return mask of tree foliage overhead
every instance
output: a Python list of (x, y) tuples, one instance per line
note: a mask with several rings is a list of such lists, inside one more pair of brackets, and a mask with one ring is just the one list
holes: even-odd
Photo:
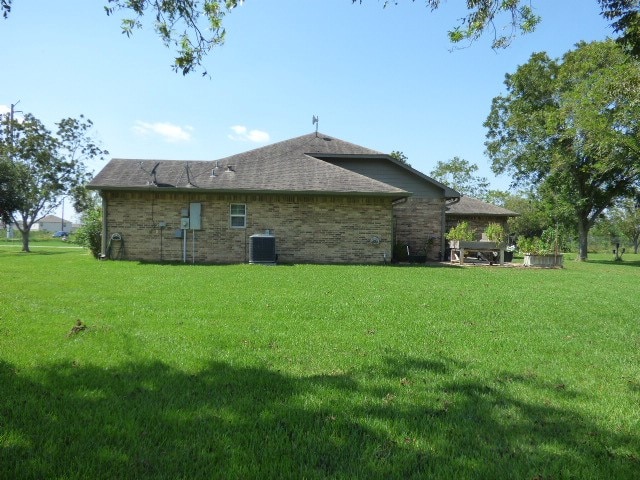
[[(466, 4), (467, 14), (460, 19), (460, 24), (447, 32), (451, 43), (472, 42), (478, 40), (483, 34), (489, 33), (493, 35), (492, 48), (507, 48), (517, 36), (533, 32), (542, 19), (535, 12), (535, 4), (543, 0), (484, 0), (467, 0)], [(596, 0), (600, 6), (602, 16), (608, 21), (614, 32), (619, 35), (618, 40), (629, 52), (635, 55), (640, 55), (640, 0)], [(424, 0), (424, 4), (432, 11), (438, 9), (443, 4), (443, 0)], [(401, 0), (384, 0), (383, 7), (399, 4)], [(364, 0), (352, 0), (352, 3), (363, 3)]]
[(640, 63), (612, 41), (580, 44), (560, 60), (553, 60), (544, 53), (533, 54), (528, 62), (506, 77), (507, 94), (493, 98), (491, 113), (484, 125), (488, 128), (486, 147), (495, 174), (511, 174), (516, 186), (536, 185), (548, 203), (554, 204), (559, 216), (569, 208), (573, 213), (578, 230), (580, 248), (579, 259), (587, 259), (587, 234), (600, 214), (618, 199), (633, 194), (640, 180)]
[[(96, 158), (102, 159), (109, 153), (103, 149), (89, 136), (93, 123), (82, 116), (78, 119), (66, 118), (56, 124), (57, 130), (54, 135), (37, 118), (27, 113), (21, 121), (11, 120), (9, 115), (5, 115), (0, 124), (0, 158), (4, 164), (9, 165), (11, 174), (2, 190), (3, 196), (0, 201), (10, 207), (3, 214), (18, 226), (23, 238), (23, 251), (29, 251), (28, 235), (33, 224), (58, 206), (63, 195), (73, 195), (77, 205), (84, 191), (82, 187), (90, 180), (91, 176), (84, 162)], [(5, 189), (12, 195), (8, 200), (4, 196)]]
[[(459, 24), (452, 29), (448, 31), (449, 40), (455, 44), (465, 41), (473, 42), (479, 39), (485, 32), (489, 31), (493, 34), (492, 48), (504, 48), (510, 45), (513, 39), (518, 35), (534, 31), (541, 18), (534, 13), (531, 0), (474, 0), (466, 2), (467, 15), (461, 19)], [(425, 5), (432, 11), (437, 10), (444, 2), (440, 0), (424, 0)], [(384, 0), (383, 9), (392, 4), (397, 6), (401, 0)], [(500, 27), (496, 24), (504, 15), (507, 19), (507, 28)], [(364, 0), (352, 0), (352, 3), (363, 3)], [(509, 33), (499, 33), (505, 31)]]
[[(244, 0), (103, 0), (105, 12), (111, 17), (122, 12), (122, 33), (131, 36), (136, 29), (143, 28), (145, 19), (151, 19), (152, 27), (165, 45), (176, 52), (173, 68), (185, 75), (202, 66), (203, 60), (213, 47), (223, 44), (226, 32), (222, 24), (225, 15)], [(492, 48), (506, 48), (518, 35), (534, 31), (541, 19), (535, 12), (535, 4), (544, 0), (468, 0), (462, 3), (467, 12), (456, 26), (447, 32), (451, 43), (473, 42), (489, 31), (493, 36)], [(640, 55), (640, 2), (636, 0), (591, 0), (599, 3), (603, 17), (609, 21), (614, 32), (619, 35), (618, 40), (633, 54)], [(0, 10), (5, 19), (9, 16), (13, 0), (0, 0)], [(443, 0), (424, 0), (424, 4), (432, 11), (442, 7)], [(397, 5), (401, 0), (383, 0), (383, 7), (393, 4)], [(354, 3), (363, 3), (364, 0), (350, 0)]]
[(174, 70), (181, 71), (183, 75), (190, 73), (196, 67), (201, 65), (204, 58), (213, 47), (223, 44), (226, 32), (221, 23), (225, 14), (237, 6), (238, 0), (107, 0), (108, 4), (104, 7), (107, 15), (113, 15), (117, 12), (133, 13), (133, 17), (128, 16), (121, 21), (122, 33), (131, 36), (134, 30), (143, 28), (143, 18), (147, 15), (153, 18), (154, 30), (166, 47), (174, 47), (177, 53), (173, 66)]
[(611, 22), (611, 26), (614, 32), (620, 35), (617, 40), (625, 49), (635, 56), (640, 56), (640, 2), (637, 0), (599, 0), (604, 18)]

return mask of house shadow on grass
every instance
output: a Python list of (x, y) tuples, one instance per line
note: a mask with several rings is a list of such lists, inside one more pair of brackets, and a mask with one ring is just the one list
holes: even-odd
[[(27, 375), (8, 363), (0, 363), (0, 478), (296, 478), (617, 478), (638, 478), (638, 440), (605, 430), (571, 410), (553, 406), (557, 396), (567, 393), (508, 372), (489, 384), (459, 376), (462, 365), (446, 358), (420, 359), (390, 358), (375, 380), (364, 382), (346, 374), (293, 377), (272, 370), (214, 362), (194, 375), (161, 363), (131, 363), (107, 370), (90, 365), (54, 364)], [(521, 400), (507, 384), (541, 390), (548, 394), (549, 403)]]

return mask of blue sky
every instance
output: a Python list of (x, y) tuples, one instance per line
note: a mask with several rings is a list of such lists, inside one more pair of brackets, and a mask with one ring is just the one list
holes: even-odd
[[(0, 113), (19, 100), (17, 109), (34, 114), (51, 128), (61, 118), (83, 114), (95, 123), (94, 135), (113, 157), (200, 160), (215, 159), (312, 132), (312, 115), (318, 115), (320, 132), (384, 152), (404, 151), (413, 167), (427, 174), (440, 162), (458, 156), (478, 165), (493, 187), (507, 189), (510, 180), (494, 177), (484, 153), (485, 130), (482, 125), (489, 112), (492, 98), (502, 93), (504, 76), (526, 62), (533, 52), (544, 51), (558, 58), (581, 40), (602, 40), (612, 32), (600, 15), (597, 0), (533, 0), (533, 6), (543, 19), (535, 33), (520, 37), (507, 50), (493, 51), (488, 36), (466, 48), (452, 51), (446, 34), (466, 12), (463, 0), (450, 0), (433, 13), (420, 0), (382, 9), (382, 0), (365, 0), (361, 6), (348, 0), (248, 0), (224, 19), (228, 37), (224, 46), (214, 49), (204, 62), (210, 78), (197, 73), (184, 77), (171, 69), (172, 51), (165, 48), (150, 28), (135, 32), (131, 39), (120, 33), (119, 19), (105, 16), (102, 1), (72, 0), (15, 0), (9, 20), (0, 20), (0, 66)], [(97, 172), (103, 165), (95, 161), (90, 167)]]

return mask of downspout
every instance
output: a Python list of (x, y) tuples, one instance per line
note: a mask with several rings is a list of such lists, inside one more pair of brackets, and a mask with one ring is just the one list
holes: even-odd
[(100, 191), (100, 195), (102, 200), (102, 222), (101, 245), (101, 258), (106, 258), (107, 240), (107, 223), (108, 203), (106, 198), (106, 194), (104, 191)]
[(447, 198), (445, 198), (445, 201), (442, 206), (441, 221), (441, 235), (440, 252), (440, 256), (441, 260), (445, 260), (446, 242), (446, 212), (449, 207), (460, 202), (460, 197), (453, 197), (449, 203), (447, 203)]
[[(396, 241), (397, 225), (397, 218), (393, 211), (393, 207), (406, 203), (408, 201), (408, 197), (405, 197), (392, 201), (392, 229), (391, 242), (389, 256), (390, 261), (394, 259), (394, 250)], [(386, 256), (384, 259), (386, 265)]]

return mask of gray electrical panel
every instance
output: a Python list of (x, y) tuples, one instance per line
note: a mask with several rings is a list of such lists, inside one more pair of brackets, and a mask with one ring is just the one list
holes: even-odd
[(190, 203), (189, 213), (189, 217), (190, 223), (189, 228), (193, 230), (201, 230), (201, 203)]

